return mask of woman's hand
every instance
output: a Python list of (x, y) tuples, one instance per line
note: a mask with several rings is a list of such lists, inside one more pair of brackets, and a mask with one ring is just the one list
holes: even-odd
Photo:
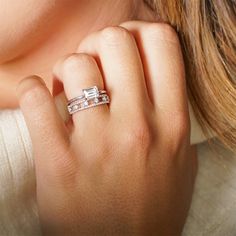
[(99, 106), (75, 113), (69, 124), (65, 124), (58, 113), (52, 96), (46, 87), (37, 76), (31, 76), (23, 80), (18, 87), (17, 92), (19, 100), (33, 143), (36, 170), (38, 207), (43, 231), (49, 235), (179, 235), (182, 230), (190, 204), (196, 172), (196, 152), (190, 145), (190, 126), (185, 79), (184, 66), (181, 49), (177, 35), (171, 27), (165, 24), (133, 21), (124, 23), (120, 26), (105, 28), (86, 37), (81, 43), (76, 53), (66, 56), (59, 61), (54, 69), (54, 76), (63, 83), (67, 99), (71, 99), (81, 94), (81, 89), (97, 85), (101, 89), (106, 89), (111, 99), (109, 106), (105, 105)]

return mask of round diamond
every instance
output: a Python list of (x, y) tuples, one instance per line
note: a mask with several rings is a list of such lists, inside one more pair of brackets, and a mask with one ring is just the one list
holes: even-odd
[(73, 110), (75, 110), (79, 108), (79, 105), (74, 105), (72, 109)]
[(94, 100), (95, 103), (98, 103), (99, 101), (98, 97), (97, 99), (96, 97)]
[(88, 101), (85, 101), (83, 104), (84, 107), (87, 107), (89, 105)]

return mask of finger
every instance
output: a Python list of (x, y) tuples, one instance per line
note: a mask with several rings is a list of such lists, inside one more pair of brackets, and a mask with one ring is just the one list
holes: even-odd
[(46, 173), (46, 177), (52, 171), (52, 167), (56, 165), (54, 164), (57, 162), (63, 163), (65, 168), (73, 162), (72, 158), (68, 157), (66, 161), (64, 159), (65, 153), (69, 152), (68, 151), (69, 143), (69, 136), (66, 128), (63, 121), (58, 113), (50, 93), (42, 79), (36, 76), (30, 76), (30, 77), (23, 79), (19, 84), (16, 91), (17, 96), (19, 100), (19, 104), (24, 116), (27, 126), (29, 130), (32, 141), (35, 156), (36, 172), (41, 174), (41, 176)]
[(165, 115), (176, 114), (180, 113), (184, 116), (188, 116), (188, 110), (186, 86), (183, 59), (181, 48), (177, 35), (174, 30), (169, 25), (161, 23), (155, 23), (136, 21), (132, 21), (121, 24), (122, 27), (126, 28), (135, 36), (141, 55), (143, 61), (145, 76), (147, 81), (147, 85), (151, 99), (155, 105), (159, 117), (163, 116), (164, 122), (166, 119)]
[(112, 98), (110, 107), (111, 111), (119, 111), (117, 116), (129, 113), (127, 117), (134, 118), (137, 113), (147, 105), (148, 99), (144, 76), (141, 59), (139, 53), (135, 40), (131, 34), (128, 31), (121, 27), (108, 27), (89, 36), (82, 41), (78, 48), (78, 52), (89, 52), (97, 57), (104, 76), (105, 82), (107, 87), (111, 93)]
[[(69, 100), (78, 96), (82, 94), (82, 90), (90, 87), (97, 86), (100, 90), (104, 90), (104, 85), (102, 76), (95, 59), (91, 56), (87, 54), (78, 53), (74, 53), (59, 60), (53, 69), (53, 72), (56, 77), (63, 82), (66, 95)], [(99, 124), (106, 121), (108, 117), (108, 105), (100, 105), (95, 107), (76, 112), (72, 116), (74, 123), (75, 129), (79, 128), (81, 132), (85, 132), (89, 127), (95, 128)]]

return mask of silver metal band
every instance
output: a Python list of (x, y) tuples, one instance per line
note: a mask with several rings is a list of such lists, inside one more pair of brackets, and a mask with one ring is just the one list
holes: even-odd
[[(86, 99), (85, 95), (83, 95), (85, 94), (81, 95), (69, 100), (67, 104), (71, 104), (78, 101), (79, 100)], [(99, 95), (104, 94), (106, 94), (106, 91), (104, 90), (100, 90), (99, 93)]]
[(72, 114), (73, 114), (79, 111), (93, 107), (106, 104), (109, 104), (110, 100), (110, 99), (105, 90), (100, 90), (100, 92), (96, 86), (93, 87), (85, 89), (82, 90), (83, 94), (83, 95), (78, 96), (68, 101), (67, 105), (69, 113)]

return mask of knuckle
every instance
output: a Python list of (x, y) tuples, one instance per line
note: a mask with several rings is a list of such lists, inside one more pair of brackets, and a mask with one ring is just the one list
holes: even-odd
[(27, 86), (27, 89), (23, 91), (21, 95), (19, 100), (20, 104), (21, 104), (30, 109), (36, 110), (41, 106), (47, 102), (48, 102), (50, 95), (48, 90), (43, 87), (45, 86), (39, 85), (38, 81), (37, 83), (32, 83), (32, 79), (36, 79), (36, 77), (30, 77), (32, 78), (27, 78), (28, 81), (24, 81), (24, 83), (28, 83), (28, 86), (27, 84), (24, 86)]
[(176, 44), (177, 42), (178, 44), (179, 40), (177, 33), (174, 28), (170, 25), (166, 23), (151, 23), (150, 25), (146, 27), (146, 32), (150, 40), (154, 41), (159, 40), (165, 41)]
[(136, 121), (135, 123), (131, 124), (124, 134), (125, 136), (124, 140), (125, 144), (128, 148), (134, 148), (137, 150), (148, 151), (152, 143), (153, 139), (151, 129), (146, 121)]
[(173, 139), (181, 142), (185, 140), (189, 137), (190, 133), (190, 123), (189, 119), (185, 115), (180, 112), (181, 113), (175, 113), (173, 117), (172, 115), (172, 119), (174, 116), (174, 122), (172, 122), (171, 129), (171, 134)]
[(67, 57), (63, 63), (63, 70), (66, 71), (71, 71), (73, 69), (77, 68), (81, 66), (89, 66), (94, 65), (95, 61), (95, 59), (91, 56), (85, 53), (76, 53), (78, 54), (73, 54), (68, 57), (68, 59)]
[(88, 52), (92, 50), (93, 48), (92, 46), (93, 42), (96, 42), (96, 40), (98, 32), (95, 31), (95, 32), (89, 34), (84, 37), (83, 38), (79, 43), (78, 48), (77, 46), (76, 52), (79, 53)]
[(172, 113), (172, 115), (168, 117), (166, 117), (165, 122), (166, 123), (161, 125), (165, 127), (162, 134), (162, 140), (161, 142), (163, 146), (167, 150), (170, 155), (171, 156), (175, 157), (177, 153), (181, 153), (184, 149), (185, 151), (188, 144), (189, 146), (190, 142), (190, 121), (182, 114), (176, 113)]
[(142, 22), (138, 20), (131, 20), (123, 22), (120, 24), (118, 25), (129, 30), (136, 29), (138, 27), (140, 30), (145, 23), (146, 26), (146, 23), (144, 22)]
[(132, 36), (130, 32), (126, 29), (120, 26), (110, 26), (112, 27), (108, 27), (102, 30), (102, 39), (107, 43), (105, 44), (112, 45), (118, 45), (125, 41), (125, 40), (129, 40)]

